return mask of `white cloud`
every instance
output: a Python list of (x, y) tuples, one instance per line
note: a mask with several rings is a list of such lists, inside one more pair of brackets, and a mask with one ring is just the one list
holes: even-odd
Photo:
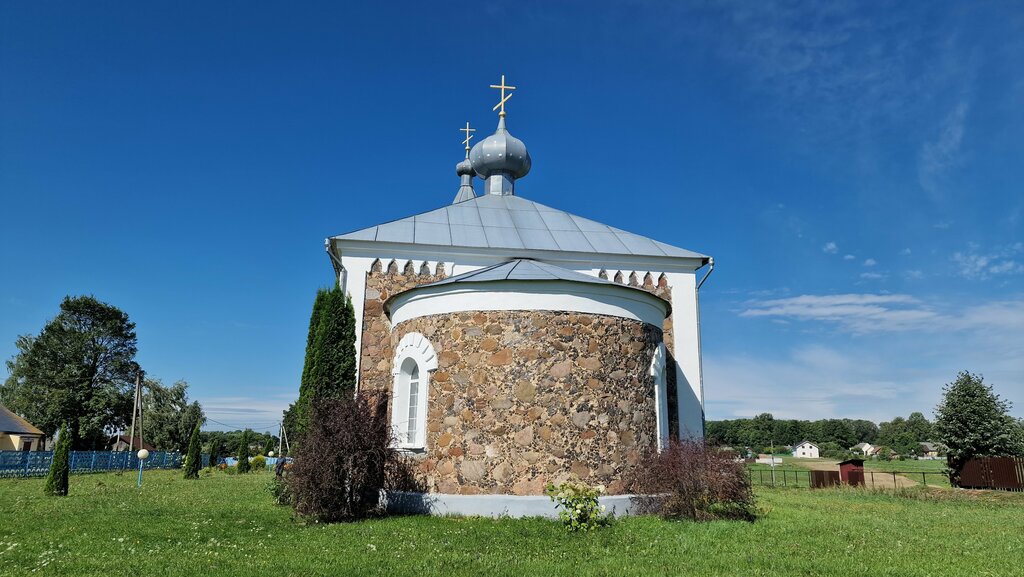
[(276, 394), (262, 397), (254, 397), (240, 396), (199, 398), (208, 420), (206, 428), (215, 430), (252, 428), (260, 432), (271, 431), (276, 434), (277, 428), (276, 423), (280, 422), (283, 412), (294, 399), (293, 395)]
[(903, 256), (908, 256), (912, 254), (912, 252), (910, 248), (905, 248), (901, 250), (899, 254)]
[(943, 307), (925, 302), (908, 294), (892, 294), (853, 293), (832, 295), (803, 295), (787, 298), (749, 301), (746, 308), (738, 316), (753, 318), (761, 317), (795, 321), (827, 323), (853, 334), (923, 330), (930, 331), (940, 330), (953, 331), (961, 330), (984, 331), (994, 327), (1012, 333), (1013, 338), (1024, 342), (1024, 298), (993, 301), (984, 304), (958, 308)]
[(837, 243), (830, 241), (824, 245), (822, 249), (824, 253), (831, 254), (835, 254), (838, 250)]
[(951, 257), (959, 275), (969, 279), (984, 280), (996, 276), (1003, 276), (1024, 273), (1024, 265), (1018, 260), (1018, 255), (1024, 255), (1024, 244), (1018, 243), (1013, 245), (1001, 247), (988, 251), (982, 251), (978, 245), (971, 244), (966, 251), (956, 251)]
[(939, 184), (946, 174), (961, 163), (961, 146), (965, 130), (965, 125), (969, 106), (966, 101), (961, 101), (953, 109), (944, 120), (941, 131), (934, 140), (924, 143), (920, 151), (918, 161), (918, 180), (922, 188), (934, 196), (939, 193)]
[[(927, 416), (940, 399), (942, 385), (952, 380), (958, 371), (966, 369), (982, 373), (1000, 394), (1014, 403), (1014, 413), (1024, 417), (1024, 363), (1020, 363), (1020, 351), (1024, 349), (1024, 296), (966, 306), (930, 304), (908, 294), (848, 294), (840, 295), (809, 295), (751, 303), (741, 316), (795, 321), (774, 330), (785, 331), (797, 344), (761, 355), (754, 353), (723, 354), (710, 350), (705, 356), (705, 391), (709, 419), (741, 417), (768, 411), (778, 417), (814, 419), (833, 417), (869, 418), (878, 421), (922, 410)], [(834, 333), (815, 331), (801, 342), (799, 326), (814, 323), (837, 329)]]
[(910, 280), (918, 280), (924, 278), (924, 272), (918, 269), (907, 270), (904, 274), (904, 277)]
[(933, 224), (933, 228), (943, 230), (948, 229), (952, 226), (953, 222), (948, 220), (940, 221)]
[(876, 260), (872, 258), (868, 258), (863, 262), (863, 266), (870, 267), (874, 266), (878, 263), (877, 262)]
[(885, 278), (885, 275), (880, 273), (874, 272), (865, 272), (860, 274), (860, 279), (871, 280), (876, 280)]
[(843, 258), (844, 260), (849, 261), (855, 260), (856, 258), (854, 255), (850, 254), (845, 254)]
[(898, 331), (919, 328), (925, 323), (936, 320), (938, 315), (912, 296), (903, 294), (842, 294), (838, 295), (804, 295), (788, 298), (749, 302), (747, 309), (739, 313), (743, 317), (767, 317), (831, 323), (857, 334), (882, 331)]
[(887, 374), (879, 360), (868, 355), (816, 345), (795, 347), (779, 358), (764, 359), (747, 355), (710, 356), (706, 359), (705, 390), (709, 418), (715, 419), (753, 416), (763, 412), (770, 412), (777, 418), (816, 419), (838, 417), (867, 418), (886, 421), (894, 416), (893, 401), (907, 401), (906, 382)]

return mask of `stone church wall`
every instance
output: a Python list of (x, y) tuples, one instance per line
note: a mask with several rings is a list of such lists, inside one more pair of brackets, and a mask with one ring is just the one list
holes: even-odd
[[(667, 371), (666, 385), (668, 406), (669, 438), (676, 439), (679, 435), (679, 413), (677, 401), (677, 377), (675, 369), (676, 361), (672, 352), (674, 348), (673, 314), (671, 313), (663, 322), (663, 337), (667, 352), (667, 366), (674, 368)], [(646, 273), (641, 280), (635, 271), (618, 271), (613, 273), (610, 279), (608, 271), (602, 270), (598, 277), (618, 283), (640, 288), (665, 300), (671, 304), (672, 300), (671, 295), (672, 289), (668, 284), (666, 276), (662, 273), (656, 280), (651, 273)]]
[[(546, 482), (559, 482), (572, 474), (591, 484), (605, 484), (611, 494), (624, 492), (624, 477), (643, 452), (655, 449), (657, 432), (654, 382), (649, 373), (653, 352), (663, 337), (662, 329), (638, 321), (598, 315), (535, 311), (496, 311), (425, 316), (402, 323), (391, 334), (389, 351), (409, 332), (418, 332), (430, 339), (440, 361), (428, 384), (427, 451), (418, 465), (432, 491), (453, 494), (507, 493), (540, 495)], [(374, 370), (389, 375), (391, 356), (385, 356), (382, 344), (375, 345), (381, 365)]]
[(423, 263), (418, 270), (412, 261), (407, 262), (401, 272), (394, 260), (386, 265), (377, 260), (366, 275), (361, 341), (360, 346), (359, 385), (360, 390), (390, 388), (394, 350), (391, 337), (390, 322), (383, 309), (383, 303), (391, 296), (419, 285), (434, 282), (446, 278), (443, 264), (438, 264), (435, 272), (431, 273), (428, 266)]

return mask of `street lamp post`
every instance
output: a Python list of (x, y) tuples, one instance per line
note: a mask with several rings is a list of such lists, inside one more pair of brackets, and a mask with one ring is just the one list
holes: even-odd
[(144, 462), (149, 456), (149, 451), (144, 448), (138, 451), (137, 456), (139, 461), (139, 465), (138, 486), (141, 487), (142, 483), (143, 466)]

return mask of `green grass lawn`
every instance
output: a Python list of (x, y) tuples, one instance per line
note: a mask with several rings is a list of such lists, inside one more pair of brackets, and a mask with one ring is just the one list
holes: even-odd
[(1024, 495), (918, 490), (899, 495), (856, 490), (758, 489), (762, 517), (756, 523), (722, 522), (699, 524), (632, 517), (590, 534), (569, 534), (552, 521), (405, 517), (326, 526), (304, 525), (293, 520), (289, 509), (273, 505), (265, 489), (271, 475), (230, 476), (220, 472), (198, 481), (183, 481), (178, 471), (147, 471), (143, 488), (136, 489), (134, 474), (73, 475), (69, 498), (43, 497), (41, 479), (0, 481), (0, 575), (137, 576), (212, 576), (221, 575), (282, 576), (401, 575), (425, 576), (644, 575), (690, 575), (783, 576), (794, 575), (951, 576), (1020, 575), (1024, 556)]

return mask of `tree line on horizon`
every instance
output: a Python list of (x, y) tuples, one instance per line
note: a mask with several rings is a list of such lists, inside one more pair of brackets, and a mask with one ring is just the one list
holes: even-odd
[(908, 455), (920, 452), (918, 443), (935, 440), (933, 424), (920, 412), (913, 412), (906, 418), (900, 417), (878, 424), (866, 419), (821, 419), (817, 420), (777, 419), (770, 413), (763, 413), (752, 418), (711, 421), (706, 422), (706, 435), (709, 443), (739, 447), (749, 447), (758, 451), (779, 450), (786, 446), (794, 446), (804, 441), (812, 441), (820, 447), (830, 445), (845, 451), (857, 444), (864, 442), (874, 445), (883, 445), (900, 454)]
[(1015, 419), (1010, 413), (1012, 404), (995, 393), (994, 388), (985, 383), (982, 376), (961, 370), (954, 381), (943, 386), (943, 400), (935, 410), (935, 422), (930, 421), (920, 412), (913, 412), (905, 420), (902, 416), (879, 424), (864, 419), (830, 419), (810, 420), (776, 419), (768, 412), (750, 418), (706, 422), (706, 437), (709, 443), (766, 452), (810, 440), (818, 445), (823, 457), (833, 458), (847, 456), (851, 447), (863, 442), (885, 447), (890, 453), (905, 456), (914, 456), (923, 454), (920, 442), (937, 442), (944, 446), (952, 483), (956, 483), (965, 463), (974, 457), (1024, 456), (1024, 419)]

